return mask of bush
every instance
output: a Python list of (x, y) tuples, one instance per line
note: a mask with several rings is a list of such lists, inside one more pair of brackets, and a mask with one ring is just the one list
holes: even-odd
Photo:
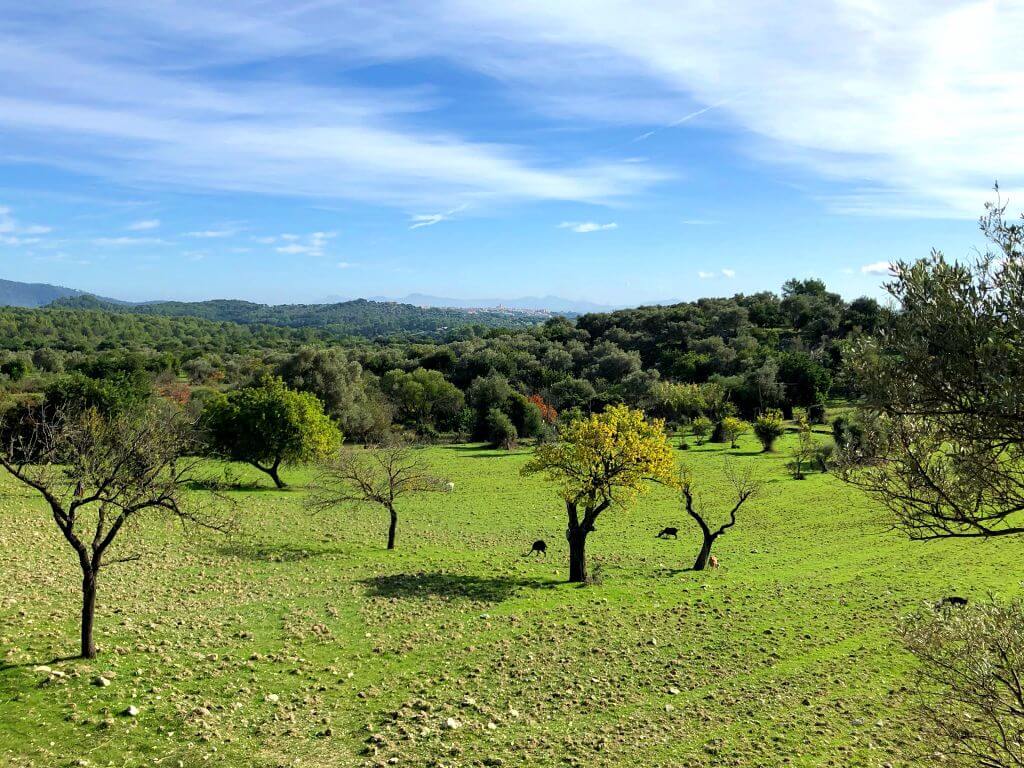
[(826, 405), (822, 402), (818, 402), (809, 406), (807, 410), (807, 415), (808, 419), (811, 424), (824, 424), (826, 421)]
[(855, 451), (859, 449), (863, 443), (864, 431), (863, 426), (859, 423), (844, 416), (839, 416), (834, 419), (832, 423), (832, 428), (833, 438), (836, 445), (841, 451), (845, 451), (849, 449)]
[(830, 444), (822, 444), (815, 447), (812, 454), (812, 464), (821, 472), (828, 472), (832, 462), (832, 458), (836, 448)]
[(493, 408), (488, 412), (487, 419), (488, 437), (493, 446), (509, 450), (515, 448), (518, 438), (518, 433), (514, 424), (509, 416), (497, 408)]
[(737, 417), (733, 416), (727, 416), (721, 422), (722, 436), (724, 440), (729, 442), (731, 448), (736, 448), (738, 438), (749, 431), (750, 427), (748, 423)]
[(771, 409), (759, 415), (754, 422), (754, 432), (761, 444), (764, 452), (772, 451), (776, 440), (784, 433), (784, 425), (782, 412), (777, 409)]
[(696, 439), (698, 445), (702, 445), (711, 430), (713, 425), (710, 419), (704, 416), (699, 416), (692, 421), (691, 426), (691, 433)]

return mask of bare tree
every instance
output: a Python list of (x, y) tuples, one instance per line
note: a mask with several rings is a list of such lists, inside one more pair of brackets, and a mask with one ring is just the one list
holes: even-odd
[(102, 568), (115, 563), (139, 559), (141, 554), (110, 556), (111, 547), (128, 525), (144, 512), (161, 511), (209, 527), (221, 527), (183, 508), (181, 487), (191, 479), (195, 461), (183, 458), (192, 445), (192, 427), (172, 404), (152, 402), (132, 412), (106, 416), (92, 409), (72, 414), (35, 409), (21, 412), (19, 423), (7, 425), (5, 442), (0, 448), (0, 465), (18, 480), (34, 490), (47, 502), (54, 524), (77, 555), (82, 573), (81, 657), (95, 658), (94, 628), (98, 579)]
[(917, 658), (916, 676), (919, 710), (929, 739), (944, 756), (944, 765), (995, 768), (1024, 767), (1024, 605), (1019, 601), (1004, 605), (991, 601), (965, 608), (924, 611), (910, 618), (902, 629), (904, 644)]
[(389, 512), (389, 524), (387, 550), (395, 549), (398, 518), (396, 505), (400, 498), (426, 492), (437, 492), (445, 489), (444, 481), (430, 474), (423, 463), (415, 454), (415, 449), (401, 443), (369, 446), (365, 449), (343, 448), (336, 459), (323, 465), (308, 501), (310, 509), (320, 511), (344, 504), (362, 504), (379, 505)]
[(762, 486), (761, 481), (755, 478), (749, 465), (743, 472), (736, 472), (731, 464), (726, 463), (725, 472), (734, 492), (735, 501), (729, 513), (728, 521), (713, 529), (709, 523), (696, 498), (695, 484), (690, 469), (684, 467), (681, 473), (681, 487), (683, 500), (687, 514), (696, 521), (702, 533), (702, 544), (693, 568), (694, 572), (704, 570), (708, 563), (716, 539), (737, 523), (737, 514), (742, 506), (759, 492)]

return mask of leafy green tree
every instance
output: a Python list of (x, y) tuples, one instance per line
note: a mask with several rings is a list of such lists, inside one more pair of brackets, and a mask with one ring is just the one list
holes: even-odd
[(106, 414), (120, 413), (134, 409), (148, 400), (152, 393), (152, 384), (147, 374), (140, 371), (129, 373), (113, 373), (110, 378), (94, 378), (77, 371), (60, 376), (51, 382), (44, 391), (44, 400), (50, 411), (66, 413), (94, 409)]
[(202, 423), (208, 433), (212, 447), (217, 454), (232, 460), (245, 462), (265, 473), (273, 480), (277, 488), (286, 487), (278, 472), (282, 464), (320, 460), (336, 454), (341, 442), (341, 433), (324, 412), (322, 403), (312, 393), (289, 390), (280, 378), (265, 378), (259, 385), (236, 390), (211, 400), (204, 409)]
[(777, 409), (772, 409), (759, 415), (754, 422), (754, 431), (763, 448), (763, 452), (771, 452), (777, 439), (784, 434), (784, 425), (782, 412)]
[(913, 539), (1002, 536), (1024, 533), (1024, 399), (1020, 396), (1024, 374), (1024, 223), (1006, 220), (1004, 207), (990, 204), (980, 226), (993, 246), (972, 263), (949, 261), (937, 251), (927, 259), (893, 265), (894, 278), (885, 287), (901, 307), (883, 337), (856, 341), (849, 359), (853, 379), (860, 383), (864, 398), (860, 421), (865, 427), (860, 443), (840, 454), (840, 474), (869, 493), (889, 510), (895, 524)]
[(601, 513), (612, 507), (625, 507), (645, 491), (650, 482), (675, 486), (674, 458), (664, 430), (664, 422), (657, 419), (648, 421), (642, 412), (623, 406), (612, 406), (602, 413), (572, 422), (564, 428), (558, 442), (538, 446), (533, 457), (522, 469), (523, 474), (541, 474), (556, 485), (565, 504), (568, 518), (567, 537), (570, 555), (569, 582), (587, 581), (586, 541)]
[(488, 412), (487, 421), (488, 438), (492, 445), (508, 450), (515, 448), (519, 436), (515, 425), (509, 416), (497, 408), (493, 408)]
[(832, 386), (832, 377), (828, 370), (807, 353), (799, 352), (786, 352), (779, 359), (779, 378), (785, 385), (788, 406), (809, 407), (827, 398)]
[(28, 362), (21, 358), (13, 358), (0, 365), (0, 374), (6, 375), (12, 382), (17, 382), (24, 378), (30, 370), (30, 366)]

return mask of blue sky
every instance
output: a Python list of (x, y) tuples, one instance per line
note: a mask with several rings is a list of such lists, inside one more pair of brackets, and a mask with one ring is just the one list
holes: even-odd
[(888, 260), (924, 256), (934, 246), (961, 256), (979, 243), (975, 221), (997, 178), (1012, 204), (1024, 173), (1024, 52), (1024, 6), (994, 2), (763, 2), (703, 3), (548, 0), (408, 3), (79, 0), (29, 4), (0, 2), (0, 278), (58, 283), (125, 299), (238, 297), (277, 303), (419, 292), (462, 299), (552, 294), (616, 305), (775, 289), (788, 277), (819, 276), (844, 295), (875, 294)]

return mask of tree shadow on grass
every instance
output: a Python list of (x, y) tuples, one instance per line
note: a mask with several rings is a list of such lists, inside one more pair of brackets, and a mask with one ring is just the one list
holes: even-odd
[(394, 598), (421, 599), (436, 597), (453, 600), (461, 599), (496, 603), (512, 598), (521, 588), (550, 588), (560, 583), (556, 581), (533, 579), (521, 579), (501, 577), (486, 577), (438, 572), (383, 575), (366, 579), (361, 582), (366, 588), (368, 596)]
[(15, 669), (34, 668), (38, 666), (48, 666), (76, 661), (80, 661), (87, 663), (94, 661), (90, 659), (86, 659), (79, 655), (69, 655), (67, 656), (55, 657), (45, 661), (32, 661), (20, 663), (14, 663), (4, 662), (0, 663), (0, 673)]

